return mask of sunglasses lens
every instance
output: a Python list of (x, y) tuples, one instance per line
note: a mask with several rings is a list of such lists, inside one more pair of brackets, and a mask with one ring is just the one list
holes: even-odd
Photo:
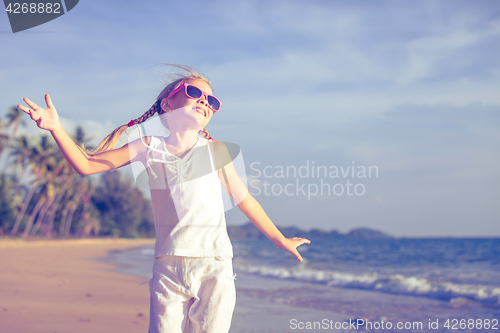
[[(191, 85), (187, 85), (186, 88), (186, 92), (189, 97), (194, 99), (198, 99), (202, 97), (203, 93), (200, 89), (196, 87)], [(221, 104), (219, 100), (213, 96), (211, 95), (205, 95), (207, 96), (207, 100), (210, 107), (214, 112), (219, 110), (221, 106)]]
[(188, 96), (192, 98), (197, 99), (201, 97), (202, 95), (202, 91), (198, 88), (194, 86), (187, 86), (186, 91)]
[(216, 98), (212, 96), (209, 95), (208, 97), (208, 101), (209, 105), (214, 111), (218, 111), (219, 110), (221, 105), (220, 106), (220, 101)]

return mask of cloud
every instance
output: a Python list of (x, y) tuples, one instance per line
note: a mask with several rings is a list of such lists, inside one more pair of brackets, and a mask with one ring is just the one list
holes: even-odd
[[(316, 225), (329, 225), (334, 212), (347, 230), (368, 219), (374, 227), (391, 228), (406, 214), (418, 214), (419, 208), (426, 207), (426, 213), (419, 218), (442, 224), (442, 235), (448, 222), (439, 219), (452, 217), (457, 220), (462, 234), (470, 231), (465, 222), (479, 206), (487, 224), (498, 217), (498, 210), (491, 200), (498, 182), (498, 162), (500, 83), (500, 38), (499, 3), (491, 1), (478, 4), (466, 1), (421, 1), (415, 2), (373, 1), (271, 1), (191, 1), (184, 3), (153, 1), (142, 3), (115, 0), (105, 2), (82, 2), (68, 14), (37, 29), (54, 33), (1, 34), (0, 108), (6, 110), (26, 96), (41, 104), (45, 93), (49, 92), (69, 132), (79, 123), (98, 141), (116, 127), (142, 115), (150, 107), (165, 84), (166, 62), (192, 65), (208, 74), (214, 84), (214, 92), (225, 105), (208, 126), (213, 137), (241, 145), (246, 160), (272, 164), (299, 164), (307, 160), (329, 165), (360, 163), (379, 166), (381, 175), (365, 198), (353, 201), (346, 198), (330, 198), (305, 203), (298, 198), (268, 198), (279, 215), (285, 207), (291, 207), (289, 219), (314, 216)], [(400, 234), (424, 234), (425, 230), (413, 216), (398, 229)], [(493, 230), (486, 224), (482, 230)], [(468, 200), (473, 192), (476, 199)]]

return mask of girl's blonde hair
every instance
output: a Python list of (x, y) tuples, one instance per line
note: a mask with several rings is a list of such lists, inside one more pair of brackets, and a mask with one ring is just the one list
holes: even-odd
[[(181, 69), (184, 73), (172, 73), (172, 82), (168, 84), (158, 96), (156, 101), (148, 111), (138, 118), (131, 121), (126, 125), (122, 125), (118, 127), (99, 143), (93, 151), (87, 151), (83, 145), (82, 148), (90, 155), (94, 155), (109, 150), (113, 149), (116, 143), (125, 130), (130, 126), (142, 123), (151, 117), (156, 113), (160, 113), (161, 109), (161, 101), (168, 96), (171, 92), (184, 83), (193, 80), (203, 80), (212, 88), (210, 81), (200, 72), (188, 66), (169, 64), (169, 66), (175, 67)], [(204, 128), (198, 132), (207, 139), (211, 139), (208, 131)]]

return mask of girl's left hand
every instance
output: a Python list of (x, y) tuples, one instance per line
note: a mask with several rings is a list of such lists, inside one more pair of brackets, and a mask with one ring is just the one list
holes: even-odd
[(302, 262), (303, 260), (302, 256), (301, 256), (297, 250), (297, 246), (298, 247), (303, 244), (310, 244), (310, 240), (303, 238), (293, 237), (295, 238), (286, 238), (284, 239), (282, 244), (278, 247), (290, 253), (296, 257), (298, 261)]

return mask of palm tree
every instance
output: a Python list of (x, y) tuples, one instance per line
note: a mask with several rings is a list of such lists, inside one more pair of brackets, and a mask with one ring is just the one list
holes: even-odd
[(23, 117), (24, 113), (14, 106), (12, 106), (6, 116), (8, 120), (7, 128), (8, 127), (12, 127), (11, 135), (11, 139), (16, 137), (19, 126), (19, 125), (26, 126), (26, 122)]
[(90, 181), (86, 181), (84, 188), (80, 191), (80, 195), (83, 195), (82, 200), (83, 206), (80, 219), (80, 223), (82, 226), (79, 231), (80, 237), (87, 237), (91, 235), (91, 234), (98, 235), (100, 231), (100, 221), (92, 214), (90, 209), (91, 203), (91, 199), (93, 191), (92, 184)]
[[(98, 233), (99, 224), (88, 212), (88, 208), (92, 191), (89, 181), (76, 173), (59, 150), (57, 148), (49, 150), (56, 158), (57, 163), (50, 179), (48, 189), (53, 189), (53, 192), (47, 192), (48, 198), (43, 209), (39, 215), (37, 222), (32, 232), (34, 234), (40, 229), (43, 236), (52, 236), (56, 215), (63, 203), (62, 200), (66, 197), (74, 196), (75, 204), (69, 204), (71, 210), (63, 209), (63, 217), (60, 223), (59, 231), (61, 236), (68, 236), (73, 215), (80, 203), (84, 203), (80, 216), (80, 220), (84, 220), (86, 226), (84, 229), (84, 236), (90, 235), (90, 232)], [(82, 127), (78, 126), (76, 129), (76, 133), (73, 137), (75, 143), (81, 146), (88, 139)], [(75, 184), (79, 184), (77, 192), (70, 191)], [(68, 212), (70, 218), (68, 221)]]
[[(54, 224), (56, 213), (61, 205), (64, 205), (62, 201), (64, 197), (68, 198), (65, 206), (63, 209), (59, 229), (59, 237), (69, 236), (69, 231), (71, 227), (71, 223), (75, 211), (81, 202), (83, 202), (83, 207), (80, 219), (84, 218), (88, 207), (88, 203), (86, 204), (85, 199), (92, 191), (89, 181), (76, 173), (58, 149), (56, 155), (60, 155), (60, 172), (56, 173), (57, 177), (54, 179), (57, 184), (56, 188), (58, 192), (55, 200), (51, 205), (50, 211), (46, 219), (46, 223), (43, 234), (47, 236), (51, 234)], [(76, 144), (80, 146), (85, 142), (89, 140), (84, 130), (81, 126), (77, 126), (75, 133), (72, 137)], [(75, 184), (79, 184), (77, 192), (72, 190)]]
[(10, 140), (10, 136), (4, 133), (5, 126), (2, 120), (0, 118), (0, 156), (2, 156)]
[(15, 220), (15, 209), (13, 199), (15, 200), (16, 197), (13, 190), (15, 189), (15, 180), (2, 172), (0, 175), (0, 236), (10, 229), (12, 224)]
[[(21, 157), (12, 161), (10, 159), (12, 155), (12, 151), (14, 144), (14, 140), (17, 140), (17, 132), (20, 125), (26, 126), (26, 122), (23, 118), (23, 112), (12, 106), (6, 116), (7, 118), (7, 125), (4, 125), (3, 121), (0, 120), (0, 154), (2, 166), (2, 170), (6, 170), (10, 165), (10, 170), (14, 170), (10, 174), (10, 178), (14, 180), (15, 187), (13, 191), (14, 195), (12, 199), (16, 206), (22, 209), (22, 205), (17, 202), (20, 196), (22, 184), (19, 180), (18, 171), (25, 172), (25, 162), (24, 157)], [(17, 215), (13, 228), (17, 231), (20, 221), (24, 215), (24, 211), (21, 216)], [(11, 127), (10, 135), (4, 133), (4, 129)], [(25, 136), (21, 141), (24, 141), (24, 144), (27, 144), (27, 140)], [(7, 151), (9, 152), (8, 156), (4, 156)], [(17, 170), (20, 165), (21, 170)]]
[(37, 232), (41, 227), (52, 204), (56, 198), (56, 193), (53, 182), (48, 182), (41, 188), (46, 190), (45, 191), (41, 191), (39, 201), (43, 201), (40, 211), (38, 213), (37, 218), (32, 230), (24, 231), (35, 236)]
[[(29, 190), (25, 189), (25, 198), (18, 203), (18, 213), (10, 231), (10, 235), (16, 235), (20, 227), (33, 199), (38, 200), (31, 212), (23, 231), (23, 236), (37, 233), (40, 229), (44, 235), (51, 235), (54, 226), (56, 215), (62, 208), (61, 224), (59, 228), (60, 236), (68, 235), (74, 213), (80, 205), (83, 198), (88, 198), (92, 191), (87, 180), (83, 181), (81, 176), (75, 173), (60, 151), (46, 135), (41, 136), (38, 142), (32, 144), (26, 136), (16, 137), (19, 126), (24, 124), (22, 113), (14, 106), (7, 115), (8, 125), (11, 129), (11, 135), (0, 136), (0, 149), (2, 142), (6, 147), (11, 146), (9, 157), (15, 174), (26, 180), (18, 184), (17, 192), (21, 194), (21, 189), (28, 185)], [(82, 127), (78, 126), (73, 137), (76, 143), (80, 145), (89, 139)], [(90, 221), (86, 214), (90, 200), (88, 199), (79, 218)], [(0, 121), (0, 135), (5, 127)], [(78, 183), (78, 191), (71, 190)]]
[(39, 169), (38, 171), (41, 175), (43, 182), (47, 185), (42, 187), (43, 190), (41, 199), (44, 198), (44, 204), (43, 208), (39, 214), (32, 233), (36, 233), (40, 229), (48, 211), (56, 199), (57, 190), (55, 188), (55, 183), (64, 168), (64, 160), (59, 150), (49, 139), (47, 135), (43, 135), (40, 139), (40, 142), (36, 145), (32, 147), (32, 154), (31, 156), (35, 163), (34, 166), (34, 170)]
[(12, 146), (14, 140), (17, 136), (17, 133), (20, 125), (26, 126), (26, 122), (23, 116), (24, 113), (14, 106), (12, 106), (6, 116), (7, 120), (7, 124), (6, 124), (5, 128), (10, 128), (10, 135), (4, 135), (2, 141), (6, 141), (7, 146)]
[[(99, 232), (100, 226), (99, 222), (90, 216), (89, 209), (90, 198), (93, 192), (92, 184), (89, 178), (83, 177), (75, 173), (69, 165), (67, 162), (69, 169), (69, 176), (62, 189), (67, 196), (67, 200), (64, 206), (59, 227), (59, 237), (69, 237), (74, 214), (81, 203), (83, 203), (83, 207), (80, 216), (79, 221), (84, 220), (85, 224), (84, 230), (80, 236), (87, 235), (93, 230), (95, 235)], [(76, 144), (80, 146), (90, 140), (81, 126), (76, 126), (75, 133), (72, 137)], [(86, 147), (90, 149), (92, 147)]]
[(54, 151), (59, 156), (57, 168), (53, 175), (54, 190), (56, 191), (54, 200), (49, 205), (49, 209), (45, 218), (45, 223), (42, 232), (43, 235), (48, 236), (52, 235), (56, 214), (60, 207), (64, 197), (67, 197), (70, 193), (71, 186), (74, 184), (76, 179), (81, 179), (82, 177), (75, 172), (59, 150)]
[[(72, 137), (74, 140), (76, 144), (80, 146), (86, 142), (90, 141), (92, 139), (91, 137), (87, 137), (87, 135), (84, 130), (82, 126), (77, 126), (75, 130), (75, 134)], [(90, 149), (93, 147), (87, 147)]]
[(7, 156), (6, 152), (8, 151), (9, 144), (11, 141), (11, 136), (6, 133), (5, 132), (6, 127), (3, 121), (3, 120), (0, 119), (0, 170), (5, 170), (8, 165), (7, 160)]
[(70, 177), (67, 184), (66, 194), (64, 202), (62, 202), (62, 207), (63, 207), (59, 224), (59, 237), (61, 238), (69, 236), (71, 226), (71, 222), (73, 218), (74, 213), (76, 210), (80, 201), (79, 197), (75, 194), (79, 192), (76, 190), (78, 178), (76, 177)]
[(25, 238), (28, 236), (31, 230), (34, 221), (39, 212), (44, 205), (47, 199), (46, 196), (42, 195), (33, 209), (29, 217), (21, 237)]
[[(22, 136), (16, 139), (15, 143), (12, 147), (11, 157), (13, 155), (13, 164), (17, 166), (17, 171), (21, 173), (21, 175), (25, 175), (27, 169), (34, 166), (34, 162), (30, 160), (31, 148), (30, 142), (26, 136)], [(41, 181), (41, 177), (37, 177), (32, 185), (30, 189), (27, 193), (22, 205), (21, 206), (15, 222), (10, 233), (12, 236), (16, 235), (19, 228), (21, 222), (25, 214), (32, 197), (33, 196)]]
[[(47, 135), (43, 135), (40, 139), (39, 143), (35, 145), (30, 145), (27, 139), (18, 141), (22, 144), (15, 149), (14, 154), (20, 162), (22, 166), (27, 164), (30, 168), (31, 173), (34, 175), (35, 179), (32, 184), (31, 188), (24, 201), (18, 216), (11, 231), (11, 235), (15, 235), (30, 203), (33, 196), (36, 192), (40, 185), (51, 181), (54, 176), (54, 172), (57, 164), (57, 157), (54, 153), (54, 145), (49, 143)], [(42, 192), (39, 200), (43, 200), (44, 204), (47, 199)], [(25, 228), (22, 235), (28, 235), (30, 231)], [(41, 187), (42, 191), (46, 191), (47, 187)], [(30, 214), (30, 219), (37, 217)], [(42, 208), (37, 203), (36, 207)], [(25, 225), (31, 228), (31, 224)]]

